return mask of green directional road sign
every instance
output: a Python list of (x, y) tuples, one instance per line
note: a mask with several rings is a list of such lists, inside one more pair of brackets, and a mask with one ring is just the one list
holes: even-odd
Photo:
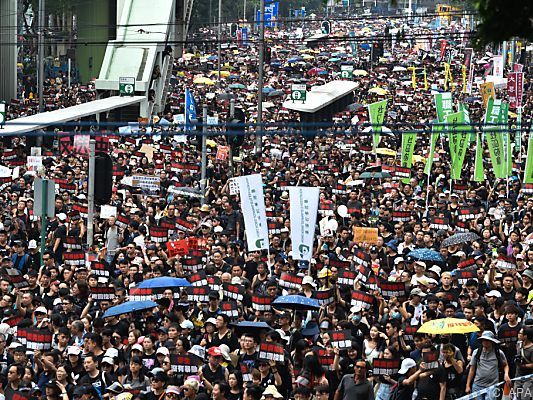
[(133, 77), (120, 77), (119, 80), (119, 92), (121, 96), (124, 95), (133, 96), (135, 93), (135, 78)]
[(353, 65), (341, 65), (341, 78), (344, 79), (353, 79)]
[(296, 100), (304, 102), (306, 101), (306, 93), (307, 93), (305, 84), (293, 84), (291, 87), (291, 98), (294, 102)]

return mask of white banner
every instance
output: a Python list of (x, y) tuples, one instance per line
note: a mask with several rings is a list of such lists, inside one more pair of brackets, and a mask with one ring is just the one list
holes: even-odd
[(310, 261), (313, 251), (313, 246), (319, 199), (319, 188), (311, 187), (289, 187), (290, 199), (291, 240), (292, 244), (293, 259)]
[(262, 178), (260, 174), (241, 176), (237, 178), (239, 182), (239, 190), (241, 201), (241, 207), (245, 224), (246, 236), (248, 247), (248, 251), (260, 250), (269, 248), (268, 229), (264, 199)]
[(493, 74), (494, 76), (499, 78), (503, 78), (504, 67), (503, 62), (503, 55), (498, 55), (493, 57)]

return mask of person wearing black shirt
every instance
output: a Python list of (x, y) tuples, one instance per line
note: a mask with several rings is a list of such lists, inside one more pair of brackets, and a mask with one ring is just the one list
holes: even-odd
[(208, 357), (208, 363), (200, 369), (198, 374), (208, 393), (212, 392), (214, 383), (218, 381), (226, 381), (229, 375), (229, 371), (224, 367), (221, 364), (223, 356), (222, 352), (219, 347), (212, 347), (207, 351)]
[[(420, 373), (417, 384), (418, 393), (417, 396), (417, 400), (428, 399), (442, 399), (445, 397), (440, 394), (446, 391), (446, 372), (443, 366), (441, 365), (434, 369), (429, 369), (427, 365), (423, 362), (422, 362), (419, 369)], [(430, 353), (436, 351), (436, 350), (430, 343), (422, 348), (422, 359), (424, 359), (424, 353)]]
[(220, 314), (216, 316), (216, 324), (217, 332), (213, 335), (212, 346), (219, 346), (222, 344), (226, 344), (232, 352), (238, 348), (238, 341), (236, 335), (227, 327), (231, 319), (225, 314)]

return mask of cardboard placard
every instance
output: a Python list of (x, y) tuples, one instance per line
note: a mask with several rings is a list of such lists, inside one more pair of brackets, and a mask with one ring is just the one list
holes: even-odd
[(258, 360), (262, 360), (269, 361), (273, 360), (274, 361), (283, 363), (285, 361), (284, 356), (284, 346), (280, 344), (277, 344), (273, 342), (263, 342), (260, 345)]
[(352, 344), (352, 336), (350, 330), (343, 330), (339, 331), (330, 331), (329, 333), (331, 345), (335, 348), (342, 350), (351, 348)]
[(373, 367), (372, 371), (373, 375), (377, 375), (382, 376), (386, 375), (391, 376), (397, 373), (400, 368), (401, 360), (399, 359), (374, 358), (372, 361)]
[(354, 241), (358, 243), (376, 244), (378, 240), (378, 228), (356, 227), (354, 227), (353, 230)]

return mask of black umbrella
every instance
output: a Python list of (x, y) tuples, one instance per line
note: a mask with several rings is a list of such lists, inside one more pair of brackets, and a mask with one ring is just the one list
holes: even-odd
[(217, 96), (217, 98), (220, 100), (228, 100), (236, 97), (235, 96), (233, 93), (222, 93)]
[(442, 242), (441, 246), (446, 247), (460, 244), (474, 241), (480, 238), (479, 237), (478, 235), (472, 232), (468, 232), (466, 233), (457, 233), (446, 239)]
[(282, 96), (286, 93), (284, 91), (280, 90), (275, 90), (271, 92), (266, 96), (271, 97), (277, 97)]

